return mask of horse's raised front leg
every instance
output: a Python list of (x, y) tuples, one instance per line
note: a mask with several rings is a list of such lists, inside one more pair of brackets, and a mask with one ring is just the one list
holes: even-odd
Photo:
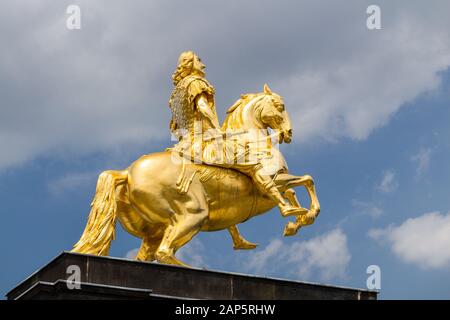
[(300, 228), (301, 226), (300, 222), (301, 217), (308, 213), (308, 209), (302, 207), (296, 196), (295, 190), (291, 188), (292, 189), (287, 189), (283, 194), (285, 197), (291, 204), (304, 210), (302, 214), (297, 215), (295, 223), (290, 221), (289, 221), (285, 227), (283, 235), (286, 236), (292, 236), (296, 234)]
[(301, 227), (306, 226), (311, 224), (315, 221), (315, 217), (310, 213), (309, 213), (305, 215), (300, 215), (296, 217), (296, 221), (294, 222), (289, 221), (286, 225), (284, 231), (283, 235), (286, 236), (291, 236), (296, 235), (298, 231)]
[(309, 210), (305, 208), (302, 207), (296, 195), (295, 189), (291, 188), (289, 189), (288, 189), (283, 192), (283, 196), (288, 200), (291, 205), (296, 207), (300, 209), (299, 217), (300, 216), (308, 213)]
[(231, 236), (233, 243), (233, 249), (236, 250), (249, 250), (253, 249), (257, 247), (257, 244), (248, 241), (244, 238), (243, 238), (238, 229), (236, 225), (229, 227), (228, 230)]
[(302, 176), (294, 176), (290, 174), (285, 173), (281, 173), (276, 177), (275, 181), (281, 191), (285, 193), (285, 196), (292, 199), (288, 201), (298, 201), (295, 194), (291, 188), (298, 186), (305, 186), (311, 201), (310, 208), (306, 213), (302, 215), (298, 215), (295, 223), (289, 222), (286, 226), (284, 231), (284, 235), (287, 236), (295, 235), (300, 227), (312, 224), (318, 215), (320, 211), (320, 204), (318, 200), (314, 184), (312, 177), (308, 175)]
[(317, 217), (320, 211), (320, 205), (317, 197), (313, 179), (310, 175), (299, 176), (295, 176), (290, 174), (285, 173), (281, 173), (276, 176), (275, 182), (281, 192), (285, 192), (287, 190), (297, 186), (304, 186), (307, 190), (311, 202), (310, 207), (310, 212), (314, 213)]

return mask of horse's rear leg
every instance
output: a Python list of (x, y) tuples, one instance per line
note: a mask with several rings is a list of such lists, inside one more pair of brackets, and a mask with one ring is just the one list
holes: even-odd
[(196, 184), (192, 184), (190, 190), (183, 198), (178, 200), (183, 200), (172, 206), (175, 212), (164, 232), (161, 243), (156, 252), (155, 255), (156, 260), (161, 263), (174, 264), (190, 267), (188, 265), (178, 260), (175, 256), (175, 252), (193, 238), (197, 234), (208, 217), (209, 213), (209, 205), (204, 195), (203, 189)]
[(120, 186), (116, 189), (117, 203), (117, 216), (123, 228), (131, 234), (139, 238), (142, 238), (142, 242), (139, 250), (135, 258), (136, 260), (145, 261), (151, 261), (155, 260), (155, 253), (162, 240), (163, 230), (161, 230), (161, 226), (153, 225), (143, 219), (141, 215), (130, 205), (128, 198), (128, 192), (126, 186)]
[(136, 256), (136, 260), (143, 261), (152, 261), (156, 259), (156, 252), (161, 243), (163, 237), (159, 236), (149, 235), (151, 236), (145, 236), (142, 241), (140, 248), (137, 255)]
[(155, 253), (155, 257), (158, 262), (168, 264), (174, 264), (189, 267), (190, 266), (182, 262), (175, 257), (175, 252), (193, 238), (200, 230), (201, 226), (208, 216), (206, 208), (204, 213), (186, 214), (178, 214), (173, 223), (168, 226), (165, 231), (160, 245)]

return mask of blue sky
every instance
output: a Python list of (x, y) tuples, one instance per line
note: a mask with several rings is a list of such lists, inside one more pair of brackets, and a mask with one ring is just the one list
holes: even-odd
[[(315, 179), (322, 211), (315, 224), (302, 230), (295, 237), (283, 238), (282, 233), (286, 220), (275, 210), (242, 224), (239, 229), (247, 239), (260, 244), (256, 251), (233, 252), (228, 232), (202, 233), (180, 253), (185, 260), (200, 267), (365, 288), (367, 266), (374, 264), (381, 267), (381, 299), (450, 299), (450, 127), (450, 38), (442, 8), (445, 2), (423, 7), (418, 1), (395, 5), (381, 2), (383, 29), (369, 32), (365, 26), (367, 2), (335, 7), (331, 2), (265, 3), (253, 11), (256, 17), (240, 16), (234, 4), (219, 9), (205, 4), (204, 11), (192, 14), (203, 22), (187, 22), (184, 29), (173, 24), (162, 30), (170, 19), (176, 20), (176, 5), (156, 5), (148, 9), (143, 1), (126, 7), (78, 1), (85, 18), (80, 31), (66, 31), (64, 22), (66, 6), (44, 1), (30, 7), (19, 1), (7, 3), (0, 14), (2, 38), (15, 39), (0, 55), (0, 147), (1, 242), (0, 291), (1, 295), (63, 250), (68, 250), (78, 239), (84, 227), (98, 174), (103, 170), (124, 168), (142, 154), (159, 151), (170, 145), (167, 100), (171, 89), (170, 76), (175, 66), (177, 55), (188, 47), (199, 52), (207, 66), (207, 76), (216, 87), (219, 116), (223, 120), (225, 110), (242, 92), (261, 91), (264, 81), (284, 97), (296, 133), (293, 144), (282, 146), (290, 171), (296, 174), (311, 174)], [(127, 234), (118, 226), (117, 238), (112, 245), (111, 256), (124, 257), (139, 245), (139, 240)], [(239, 27), (228, 22), (233, 13), (237, 22), (249, 19), (253, 22), (238, 35)], [(239, 50), (232, 50), (221, 39), (232, 39)], [(305, 191), (299, 190), (302, 203), (307, 203)], [(265, 23), (269, 11), (275, 17), (271, 23)], [(25, 15), (28, 25), (18, 22)], [(246, 10), (255, 4), (243, 4)]]

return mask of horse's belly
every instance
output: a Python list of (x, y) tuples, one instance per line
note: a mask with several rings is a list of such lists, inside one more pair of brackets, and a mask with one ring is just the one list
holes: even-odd
[(210, 216), (207, 222), (202, 226), (201, 231), (216, 231), (225, 229), (243, 222), (248, 219), (248, 214), (246, 214), (251, 205), (250, 201), (246, 202), (242, 201), (241, 203), (250, 206), (245, 208), (243, 207), (230, 207), (225, 210), (223, 208), (216, 210), (210, 210)]
[(248, 219), (253, 211), (256, 204), (256, 190), (250, 178), (241, 174), (232, 177), (228, 177), (220, 181), (204, 182), (205, 189), (211, 201), (209, 207), (209, 218), (202, 228), (202, 231), (212, 231), (221, 230), (240, 223)]

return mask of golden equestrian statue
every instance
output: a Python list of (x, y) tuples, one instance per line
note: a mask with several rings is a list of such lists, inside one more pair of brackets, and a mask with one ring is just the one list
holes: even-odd
[[(188, 266), (175, 257), (176, 251), (186, 244), (200, 231), (215, 231), (227, 229), (231, 235), (234, 249), (253, 249), (257, 245), (244, 239), (240, 234), (236, 225), (278, 206), (282, 217), (295, 216), (295, 222), (288, 222), (284, 231), (285, 236), (295, 235), (300, 227), (312, 224), (320, 211), (313, 180), (309, 175), (295, 176), (288, 173), (287, 165), (277, 145), (283, 142), (290, 143), (292, 138), (291, 123), (282, 98), (265, 85), (262, 93), (245, 94), (230, 107), (223, 125), (219, 125), (214, 99), (215, 90), (205, 77), (205, 66), (195, 52), (187, 51), (181, 54), (173, 78), (174, 88), (168, 104), (172, 113), (170, 129), (179, 142), (165, 151), (142, 156), (124, 170), (108, 170), (100, 174), (86, 227), (80, 239), (71, 251), (97, 255), (108, 255), (111, 242), (115, 236), (115, 226), (117, 218), (126, 231), (143, 240), (136, 259)], [(310, 198), (310, 209), (302, 208), (294, 191), (295, 186), (304, 186)]]

